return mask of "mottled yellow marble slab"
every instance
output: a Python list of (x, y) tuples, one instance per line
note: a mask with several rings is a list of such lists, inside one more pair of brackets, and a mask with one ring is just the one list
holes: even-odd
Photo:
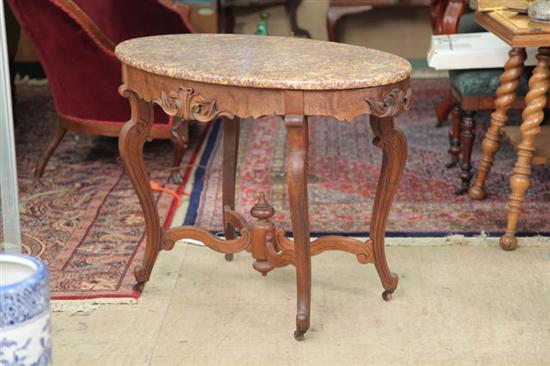
[(116, 47), (116, 55), (124, 64), (153, 73), (180, 79), (217, 84), (259, 88), (311, 90), (351, 89), (380, 86), (401, 81), (410, 76), (411, 67), (408, 61), (392, 54), (357, 46), (298, 38), (223, 34), (186, 34), (182, 35), (165, 35), (134, 39), (123, 42)]

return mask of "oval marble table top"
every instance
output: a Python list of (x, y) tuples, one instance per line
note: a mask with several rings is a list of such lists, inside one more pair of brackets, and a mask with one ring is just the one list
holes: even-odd
[(300, 38), (223, 34), (183, 34), (181, 35), (166, 35), (138, 38), (122, 42), (116, 48), (116, 55), (123, 63), (135, 68), (156, 74), (179, 79), (216, 84), (258, 88), (308, 90), (335, 90), (374, 87), (398, 82), (410, 77), (411, 67), (406, 59), (387, 53), (362, 47), (330, 42), (309, 40)]

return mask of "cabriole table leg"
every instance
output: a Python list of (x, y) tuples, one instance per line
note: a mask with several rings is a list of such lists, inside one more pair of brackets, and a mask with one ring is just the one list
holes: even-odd
[(518, 146), (517, 158), (510, 181), (511, 193), (509, 197), (509, 202), (507, 226), (505, 233), (500, 239), (500, 244), (503, 249), (508, 250), (514, 250), (517, 246), (517, 240), (515, 235), (517, 224), (524, 200), (524, 195), (529, 186), (529, 182), (531, 171), (531, 164), (535, 150), (534, 143), (536, 137), (540, 131), (540, 125), (544, 118), (544, 109), (547, 102), (547, 98), (546, 94), (550, 87), (550, 72), (549, 68), (550, 62), (550, 48), (540, 48), (537, 57), (537, 64), (529, 81), (529, 91), (526, 97), (526, 106), (522, 114), (523, 121), (520, 127), (521, 135), (521, 142)]
[[(223, 175), (222, 179), (223, 191), (223, 207), (229, 206), (233, 211), (235, 207), (235, 189), (238, 149), (240, 125), (240, 121), (238, 117), (232, 118), (224, 117), (223, 120)], [(231, 240), (236, 239), (235, 227), (227, 221), (224, 209), (224, 234), (226, 239)], [(233, 254), (225, 254), (225, 259), (229, 261), (233, 260)]]
[(385, 246), (384, 242), (386, 225), (393, 199), (403, 172), (405, 163), (407, 156), (407, 147), (406, 138), (402, 131), (394, 127), (393, 118), (382, 118), (371, 116), (370, 121), (375, 137), (372, 143), (383, 150), (383, 158), (372, 215), (370, 233), (370, 237), (373, 242), (375, 265), (383, 286), (385, 290), (382, 296), (384, 300), (389, 301), (398, 284), (398, 276), (390, 272), (385, 255)]
[(297, 309), (295, 338), (300, 341), (304, 339), (304, 335), (310, 326), (311, 278), (310, 237), (307, 184), (307, 163), (308, 129), (307, 119), (303, 116), (287, 115), (284, 120), (287, 128), (288, 154), (288, 191), (295, 252), (297, 285)]
[(121, 131), (119, 139), (119, 152), (133, 186), (138, 196), (144, 214), (146, 229), (146, 244), (144, 257), (141, 265), (135, 266), (134, 273), (137, 282), (136, 288), (141, 289), (148, 280), (161, 247), (161, 240), (162, 232), (155, 200), (150, 186), (148, 173), (145, 166), (143, 154), (143, 148), (145, 141), (150, 141), (149, 133), (153, 122), (154, 114), (153, 105), (143, 99), (134, 91), (124, 85), (119, 88), (120, 94), (129, 99), (131, 110), (131, 117)]

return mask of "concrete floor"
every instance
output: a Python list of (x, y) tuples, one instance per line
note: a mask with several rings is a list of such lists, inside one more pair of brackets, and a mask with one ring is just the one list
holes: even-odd
[(295, 284), (293, 268), (289, 267), (274, 271), (264, 278), (251, 269), (251, 258), (246, 254), (237, 255), (233, 263), (226, 263), (222, 256), (206, 248), (183, 244), (161, 254), (151, 280), (137, 305), (106, 305), (95, 311), (86, 313), (53, 313), (54, 365), (356, 365), (546, 365), (550, 364), (550, 246), (524, 247), (514, 252), (505, 252), (494, 246), (437, 246), (387, 247), (391, 269), (400, 275), (401, 281), (392, 301), (384, 302), (381, 297), (382, 289), (373, 265), (359, 265), (348, 253), (327, 252), (313, 259), (312, 327), (303, 343), (293, 340), (295, 308)]

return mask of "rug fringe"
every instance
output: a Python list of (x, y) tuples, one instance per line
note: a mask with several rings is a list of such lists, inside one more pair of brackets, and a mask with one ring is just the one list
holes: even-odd
[(51, 300), (51, 312), (61, 312), (74, 313), (85, 312), (83, 313), (91, 312), (99, 308), (104, 305), (113, 304), (122, 304), (126, 305), (131, 304), (136, 304), (138, 303), (137, 299), (128, 297), (126, 298), (98, 298), (94, 299), (72, 300)]

